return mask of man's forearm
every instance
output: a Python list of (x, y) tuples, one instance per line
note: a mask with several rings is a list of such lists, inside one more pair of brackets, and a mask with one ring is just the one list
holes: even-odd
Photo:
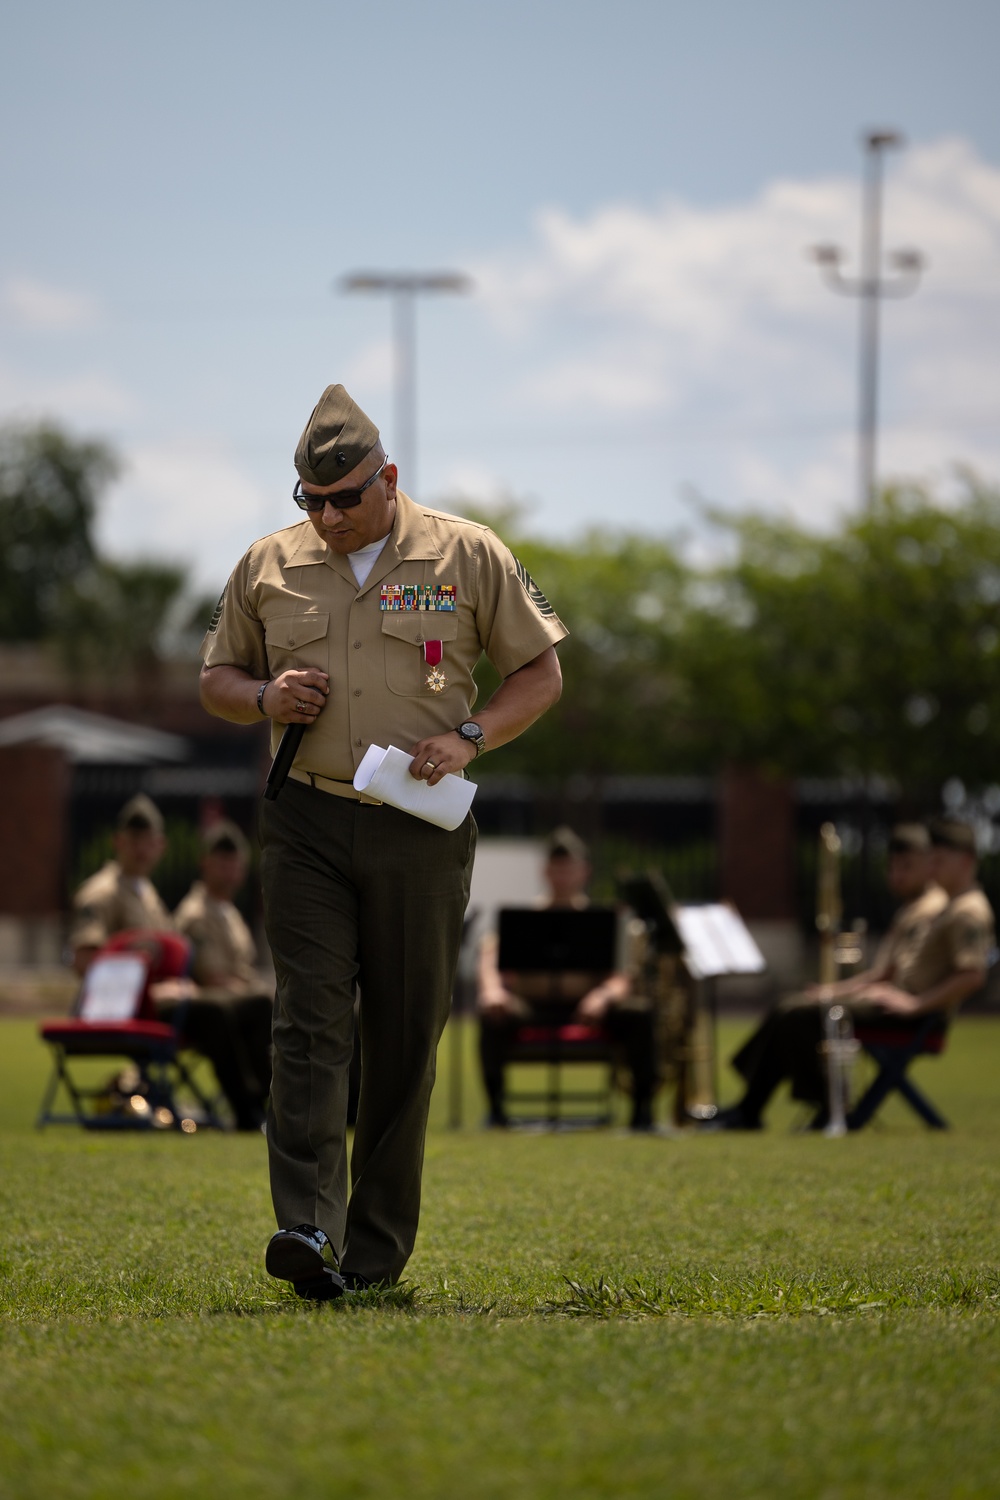
[(982, 987), (986, 980), (986, 970), (962, 970), (917, 997), (917, 1006), (913, 1014), (926, 1014), (951, 1011)]
[(483, 730), (487, 748), (492, 750), (516, 738), (547, 711), (560, 697), (562, 689), (562, 676), (555, 648), (551, 648), (503, 680), (487, 707), (474, 715)]
[(257, 703), (257, 695), (261, 682), (242, 669), (231, 665), (220, 665), (212, 667), (202, 667), (199, 680), (200, 697), (203, 707), (212, 715), (236, 723), (247, 724), (261, 721), (261, 713)]

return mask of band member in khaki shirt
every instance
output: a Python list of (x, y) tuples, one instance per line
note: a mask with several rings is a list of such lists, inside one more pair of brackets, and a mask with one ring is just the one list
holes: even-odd
[(246, 881), (250, 851), (241, 829), (229, 821), (220, 821), (202, 834), (201, 878), (195, 882), (174, 913), (174, 925), (192, 944), (191, 976), (198, 987), (199, 1004), (213, 1003), (225, 1018), (231, 1061), (239, 1073), (240, 1116), (251, 1129), (262, 1124), (271, 1082), (271, 1018), (274, 986), (256, 969), (256, 947), (251, 933), (233, 900)]
[(927, 856), (927, 891), (914, 896), (894, 926), (895, 942), (891, 952), (880, 950), (882, 961), (847, 994), (842, 986), (816, 987), (814, 1005), (773, 1013), (733, 1060), (749, 1083), (739, 1103), (721, 1112), (706, 1128), (734, 1130), (761, 1128), (761, 1113), (780, 1082), (789, 1076), (794, 1097), (809, 1102), (823, 1102), (824, 1082), (818, 1052), (822, 1031), (822, 1007), (831, 999), (845, 997), (855, 1020), (879, 1022), (879, 1027), (911, 1034), (929, 1015), (938, 1015), (944, 1028), (964, 1000), (984, 985), (995, 940), (993, 911), (976, 881), (977, 863), (973, 829), (956, 819), (940, 818), (930, 824)]
[[(116, 858), (82, 884), (75, 898), (71, 936), (75, 966), (81, 975), (102, 946), (116, 933), (129, 930), (175, 931), (175, 923), (149, 877), (167, 847), (162, 813), (148, 797), (139, 793), (119, 811), (114, 839)], [(243, 1002), (234, 1007), (225, 990), (202, 990), (189, 978), (166, 981), (150, 989), (158, 1018), (178, 1028), (185, 1044), (210, 1059), (221, 1088), (231, 1107), (238, 1130), (260, 1130), (269, 1085), (268, 1032), (270, 1003), (265, 1001), (265, 1014)]]
[(99, 949), (115, 933), (134, 928), (169, 930), (174, 926), (168, 911), (149, 877), (163, 855), (166, 845), (162, 815), (153, 802), (142, 793), (128, 801), (119, 812), (113, 837), (115, 857), (81, 885), (74, 897), (70, 936), (74, 968), (82, 975)]
[[(560, 695), (561, 677), (554, 647), (566, 633), (541, 591), (489, 528), (417, 505), (403, 493), (374, 426), (341, 386), (330, 386), (316, 405), (297, 448), (294, 498), (307, 517), (253, 545), (234, 569), (205, 641), (201, 697), (209, 711), (238, 723), (271, 718), (274, 748), (286, 723), (307, 727), (288, 782), (276, 801), (262, 803), (260, 822), (265, 919), (277, 977), (272, 1091), (268, 1133), (272, 1196), (279, 1230), (267, 1248), (266, 1267), (304, 1296), (324, 1298), (348, 1288), (398, 1279), (413, 1247), (418, 1221), (423, 1144), (438, 1041), (447, 1017), (474, 854), (475, 826), (471, 815), (451, 833), (355, 793), (351, 779), (370, 744), (394, 745), (412, 755), (410, 774), (433, 785), (526, 730)], [(345, 1116), (355, 980), (359, 985), (362, 1080), (348, 1203)], [(489, 704), (472, 719), (474, 666), (484, 651), (504, 680)]]
[[(630, 1128), (636, 1131), (653, 1130), (653, 1098), (658, 1083), (653, 1008), (638, 982), (639, 964), (629, 962), (622, 970), (605, 976), (568, 971), (551, 974), (502, 974), (498, 968), (499, 946), (496, 932), (488, 932), (481, 941), (477, 969), (477, 1007), (480, 1019), (480, 1063), (489, 1106), (488, 1125), (503, 1128), (510, 1124), (504, 1103), (506, 1058), (519, 1027), (525, 1024), (557, 1025), (572, 1021), (605, 1029), (622, 1054), (631, 1077), (632, 1101)], [(591, 903), (587, 892), (592, 872), (587, 845), (570, 827), (562, 826), (548, 838), (543, 874), (548, 894), (538, 905), (541, 910), (586, 910)]]

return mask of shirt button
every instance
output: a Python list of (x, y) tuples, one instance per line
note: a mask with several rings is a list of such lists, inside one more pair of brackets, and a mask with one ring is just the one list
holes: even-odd
[(356, 738), (355, 743), (356, 747), (361, 747), (363, 743), (362, 738)]
[(357, 640), (353, 643), (354, 649), (360, 649), (362, 645), (362, 640)]
[(353, 696), (360, 697), (362, 693), (362, 689), (358, 688), (353, 691)]

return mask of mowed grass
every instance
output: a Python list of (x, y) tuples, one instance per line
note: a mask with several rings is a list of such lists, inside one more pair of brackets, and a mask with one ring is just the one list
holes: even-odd
[[(405, 1286), (387, 1297), (310, 1309), (263, 1275), (262, 1249), (271, 1228), (263, 1139), (212, 1134), (99, 1137), (70, 1128), (32, 1129), (47, 1063), (31, 1022), (0, 1022), (0, 1497), (249, 1497), (293, 1490), (323, 1497), (775, 1497), (990, 1496), (1000, 1495), (1000, 1024), (973, 1018), (956, 1027), (948, 1052), (916, 1072), (956, 1127), (934, 1135), (893, 1104), (878, 1128), (839, 1142), (788, 1132), (794, 1111), (781, 1104), (766, 1135), (633, 1138), (619, 1131), (497, 1135), (480, 1131), (466, 1035), (466, 1129), (447, 1130), (444, 1065), (428, 1144), (422, 1231)], [(726, 1026), (727, 1049), (742, 1028)]]

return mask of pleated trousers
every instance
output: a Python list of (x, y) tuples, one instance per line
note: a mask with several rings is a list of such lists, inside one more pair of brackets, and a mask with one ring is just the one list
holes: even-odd
[[(267, 1133), (272, 1200), (278, 1227), (314, 1223), (330, 1237), (345, 1270), (376, 1280), (397, 1280), (413, 1249), (418, 1225), (425, 1135), (438, 1043), (448, 1016), (474, 857), (476, 829), (471, 815), (452, 833), (386, 806), (359, 803), (289, 780), (276, 800), (260, 804), (261, 873), (267, 934), (276, 971), (272, 1084)], [(348, 1183), (346, 1136), (348, 1077), (354, 1037), (354, 984), (360, 986), (361, 1087)]]

